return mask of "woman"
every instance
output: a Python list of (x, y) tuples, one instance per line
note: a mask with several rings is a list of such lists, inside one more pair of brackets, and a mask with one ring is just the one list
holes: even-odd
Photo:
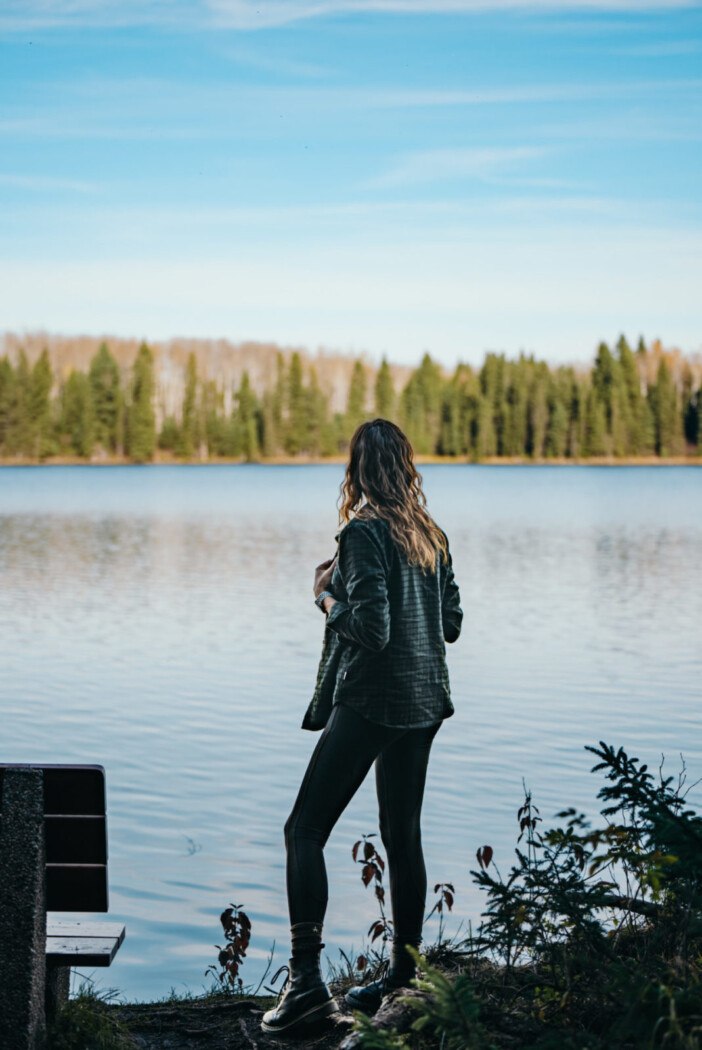
[(375, 761), (380, 829), (387, 856), (393, 924), (393, 940), (389, 967), (384, 978), (348, 991), (346, 1002), (371, 1014), (388, 991), (408, 985), (416, 968), (404, 945), (420, 945), (426, 897), (426, 876), (420, 834), (420, 815), (431, 743), (443, 719), (453, 714), (444, 644), (458, 639), (463, 616), (446, 536), (429, 515), (409, 440), (396, 425), (382, 418), (360, 425), (353, 435), (342, 493), (341, 519), (347, 524), (338, 535), (338, 556), (316, 567), (314, 583), (315, 601), (326, 616), (325, 638), (315, 692), (304, 719), (302, 728), (323, 728), (286, 825), (287, 887), (292, 946), (288, 980), (278, 1005), (263, 1016), (262, 1029), (276, 1033), (316, 1021), (339, 1011), (320, 973), (321, 935), (327, 903), (327, 880), (322, 850), (333, 828)]

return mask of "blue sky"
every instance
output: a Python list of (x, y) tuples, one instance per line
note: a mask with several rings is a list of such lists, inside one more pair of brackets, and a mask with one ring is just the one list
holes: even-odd
[(696, 3), (583, 2), (523, 3), (518, 0), (195, 0), (3, 0), (0, 4), (0, 328), (163, 338), (181, 335), (267, 340), (356, 351), (414, 364), (426, 349), (449, 367), (459, 360), (479, 362), (486, 350), (534, 353), (551, 361), (588, 361), (600, 340), (657, 338), (690, 352), (702, 349), (702, 6)]

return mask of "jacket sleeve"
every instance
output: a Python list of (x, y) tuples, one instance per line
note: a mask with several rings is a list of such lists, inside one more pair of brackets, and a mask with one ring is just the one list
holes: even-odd
[(456, 641), (460, 635), (463, 617), (463, 612), (460, 605), (460, 595), (453, 571), (451, 554), (447, 546), (447, 561), (444, 566), (445, 576), (442, 594), (442, 602), (441, 607), (444, 638), (446, 642), (451, 643)]
[(339, 539), (338, 567), (349, 601), (335, 601), (327, 617), (327, 626), (339, 636), (373, 651), (379, 652), (388, 645), (390, 637), (390, 609), (384, 552), (370, 532), (361, 524), (350, 523), (341, 531)]

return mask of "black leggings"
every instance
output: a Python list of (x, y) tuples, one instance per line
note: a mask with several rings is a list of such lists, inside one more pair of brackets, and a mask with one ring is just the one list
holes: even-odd
[(348, 707), (336, 704), (313, 752), (292, 811), (285, 825), (287, 857), (287, 891), (291, 925), (301, 922), (323, 922), (328, 901), (328, 888), (323, 848), (335, 824), (365, 778), (375, 759), (380, 830), (387, 857), (394, 933), (404, 943), (419, 943), (423, 922), (427, 884), (420, 832), (420, 818), (430, 747), (441, 722), (422, 728), (394, 728), (371, 722)]

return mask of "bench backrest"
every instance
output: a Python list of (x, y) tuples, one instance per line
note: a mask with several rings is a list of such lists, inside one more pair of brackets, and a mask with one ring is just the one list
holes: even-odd
[[(46, 908), (50, 911), (108, 912), (107, 855), (107, 841), (104, 768), (96, 765), (30, 765), (22, 768), (42, 769), (44, 788), (44, 817), (46, 864)], [(23, 767), (18, 764), (0, 764), (0, 835), (1, 831), (4, 770)]]

